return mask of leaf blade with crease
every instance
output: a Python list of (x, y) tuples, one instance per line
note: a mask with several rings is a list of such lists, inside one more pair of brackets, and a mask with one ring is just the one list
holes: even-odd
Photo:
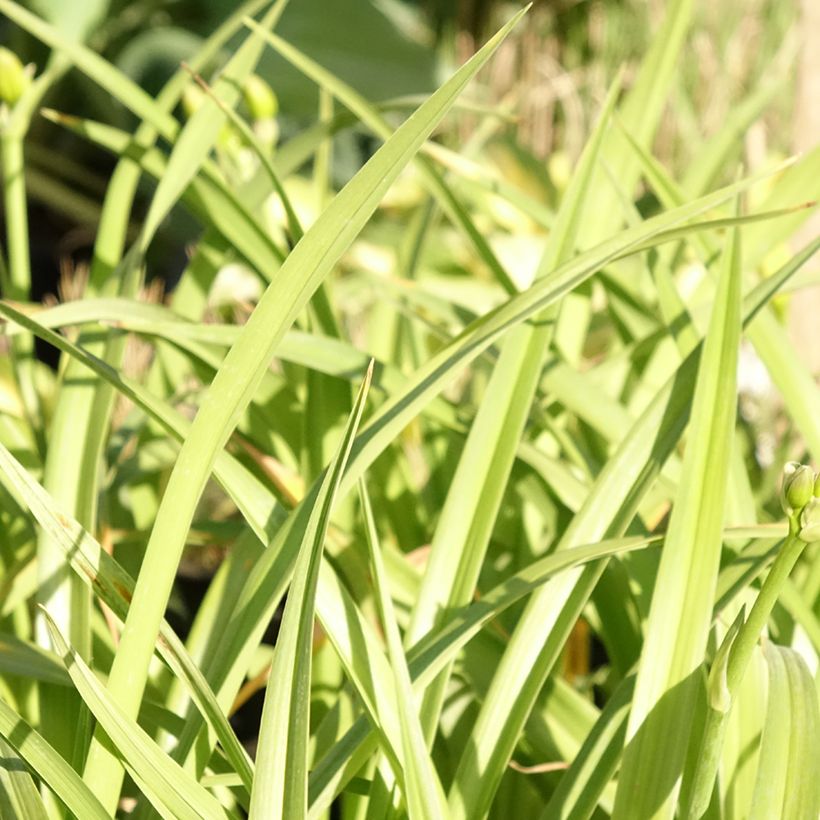
[(313, 507), (294, 571), (266, 691), (260, 728), (256, 775), (251, 793), (250, 819), (303, 817), (307, 811), (310, 680), (314, 611), (321, 555), (333, 505), (365, 404), (373, 372), (372, 361), (363, 382), (335, 457), (331, 463)]
[(725, 252), (718, 291), (698, 373), (693, 402), (689, 444), (684, 455), (683, 472), (656, 581), (628, 727), (627, 744), (617, 792), (614, 817), (623, 818), (633, 813), (672, 817), (691, 727), (691, 715), (699, 679), (696, 674), (704, 658), (717, 579), (730, 451), (736, 411), (736, 375), (741, 326), (741, 279), (739, 231), (735, 229)]

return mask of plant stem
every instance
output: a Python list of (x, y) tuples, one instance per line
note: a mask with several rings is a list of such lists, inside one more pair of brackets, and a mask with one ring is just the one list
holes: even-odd
[(707, 810), (717, 774), (724, 737), (732, 705), (752, 657), (752, 653), (769, 618), (781, 591), (792, 570), (807, 544), (796, 535), (798, 528), (792, 523), (789, 535), (784, 542), (760, 591), (748, 617), (734, 637), (727, 664), (725, 685), (729, 695), (729, 707), (723, 710), (709, 706), (692, 787), (692, 794), (685, 817), (689, 820), (699, 820)]
[[(9, 283), (8, 298), (20, 301), (29, 300), (31, 280), (27, 208), (24, 169), (23, 136), (15, 130), (4, 133), (1, 140), (4, 188), (3, 193), (6, 218), (6, 228), (8, 253)], [(30, 341), (30, 337), (22, 336), (20, 338)]]
[(727, 669), (727, 686), (733, 697), (742, 680), (758, 639), (766, 624), (783, 587), (792, 570), (807, 544), (795, 535), (790, 534), (779, 552), (754, 604), (748, 618), (739, 631), (732, 648)]
[[(7, 291), (4, 297), (19, 301), (28, 301), (31, 291), (31, 272), (25, 172), (24, 142), (33, 114), (46, 92), (65, 72), (69, 65), (65, 59), (59, 57), (51, 59), (47, 67), (20, 98), (0, 126), (0, 164), (2, 170), (8, 265)], [(17, 364), (14, 368), (22, 401), (34, 444), (44, 451), (44, 436), (41, 410), (33, 379), (34, 343), (32, 337), (22, 334), (11, 340), (11, 353)]]
[[(18, 129), (4, 130), (0, 143), (0, 162), (2, 166), (4, 207), (6, 220), (6, 237), (8, 253), (8, 276), (6, 297), (16, 301), (28, 301), (30, 297), (31, 279), (29, 236), (23, 143), (23, 136)], [(37, 431), (41, 428), (39, 404), (33, 383), (32, 372), (34, 345), (32, 337), (22, 334), (11, 339), (11, 354), (16, 363), (14, 369), (23, 406), (31, 433), (33, 443), (37, 441)]]

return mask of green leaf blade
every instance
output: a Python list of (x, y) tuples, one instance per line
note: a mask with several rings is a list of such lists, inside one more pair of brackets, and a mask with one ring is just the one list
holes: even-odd
[(739, 236), (736, 228), (725, 252), (718, 292), (695, 387), (689, 444), (684, 457), (683, 473), (657, 578), (629, 722), (627, 746), (617, 794), (614, 817), (643, 816), (672, 817), (691, 726), (691, 712), (699, 680), (697, 673), (704, 658), (717, 577), (731, 443), (736, 413), (736, 376), (741, 324), (741, 278)]

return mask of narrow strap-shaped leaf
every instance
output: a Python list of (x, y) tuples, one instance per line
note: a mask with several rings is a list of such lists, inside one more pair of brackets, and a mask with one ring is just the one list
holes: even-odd
[[(98, 228), (89, 278), (88, 295), (101, 292), (106, 284), (111, 285), (111, 275), (121, 260), (126, 241), (131, 208), (142, 170), (138, 159), (129, 155), (121, 157), (109, 181)], [(243, 16), (254, 14), (271, 0), (247, 0), (211, 34), (189, 61), (191, 70), (199, 71), (215, 57), (236, 32), (238, 22)], [(166, 83), (153, 102), (159, 114), (165, 119), (177, 105), (187, 83), (187, 72), (179, 68)], [(131, 139), (131, 146), (141, 152), (149, 149), (157, 142), (158, 130), (150, 120), (143, 120)], [(165, 136), (173, 138), (179, 127), (174, 117), (170, 117), (167, 122), (171, 129)], [(134, 287), (134, 281), (127, 282), (123, 280), (117, 283), (120, 294), (128, 291), (127, 285)], [(110, 65), (107, 75), (117, 74)]]
[[(83, 366), (70, 359), (63, 374), (52, 419), (43, 477), (44, 488), (88, 530), (95, 531), (102, 455), (116, 394), (107, 383), (90, 381), (77, 375)], [(98, 228), (89, 283), (89, 292), (114, 291), (127, 296), (136, 296), (142, 277), (136, 265), (112, 275), (121, 259), (129, 222), (130, 208), (141, 173), (139, 163), (123, 155), (110, 180)], [(90, 613), (91, 596), (81, 579), (71, 573), (60, 547), (51, 542), (47, 533), (41, 530), (38, 539), (38, 570), (44, 582), (39, 602), (47, 607), (83, 657), (89, 657), (91, 645)], [(77, 695), (40, 687), (41, 719), (45, 735), (63, 754), (73, 753), (77, 765), (85, 759), (88, 741), (78, 729), (78, 719), (83, 715)], [(106, 339), (80, 340), (119, 370), (125, 350), (125, 339), (114, 336)], [(186, 80), (186, 73), (180, 70), (171, 77), (155, 101), (155, 107), (167, 114), (177, 105)], [(230, 19), (205, 42), (193, 61), (198, 66), (221, 46), (236, 27)], [(156, 141), (157, 132), (150, 122), (143, 122), (130, 141), (144, 151)], [(43, 645), (48, 645), (47, 631), (37, 618), (37, 635)], [(116, 784), (112, 778), (102, 777), (112, 792)]]
[[(121, 619), (125, 619), (134, 586), (134, 580), (78, 523), (56, 509), (53, 500), (4, 446), (0, 443), (0, 472), (21, 496), (24, 503), (41, 526), (61, 549), (75, 572), (88, 583), (103, 602)], [(157, 647), (179, 678), (186, 683), (203, 714), (213, 727), (233, 765), (249, 790), (252, 778), (252, 764), (226, 719), (202, 674), (187, 654), (182, 643), (169, 626), (163, 621)]]
[(34, 680), (43, 681), (62, 686), (70, 686), (70, 679), (57, 658), (49, 651), (20, 639), (11, 634), (0, 634), (0, 672), (21, 676)]
[[(559, 551), (535, 562), (504, 581), (469, 606), (454, 612), (441, 629), (412, 648), (408, 655), (414, 687), (424, 687), (488, 621), (556, 575), (579, 565), (617, 554), (625, 554), (657, 543), (656, 536), (649, 538), (626, 538), (603, 541), (597, 544), (574, 547)], [(317, 765), (311, 776), (311, 817), (318, 816), (329, 804), (347, 778), (358, 770), (362, 759), (376, 743), (376, 736), (367, 730), (367, 721), (363, 718), (358, 720), (350, 730)], [(758, 526), (750, 530), (729, 529), (724, 534), (726, 538), (751, 536), (765, 540), (770, 532), (767, 526)], [(608, 737), (601, 752), (607, 756), (608, 765), (615, 766), (620, 759), (622, 744)], [(602, 788), (608, 782), (583, 767), (575, 773)], [(583, 805), (597, 802), (597, 793), (580, 796), (574, 788), (565, 797), (569, 799), (576, 795)], [(625, 734), (627, 711), (620, 713), (618, 738)]]
[[(70, 343), (65, 338), (42, 326), (35, 320), (0, 302), (0, 313), (65, 352), (80, 359), (97, 374), (110, 381), (120, 391), (138, 404), (174, 436), (181, 438), (187, 433), (188, 423), (178, 413), (152, 397), (139, 385), (116, 373), (109, 367)], [(757, 314), (761, 308), (783, 285), (820, 247), (820, 238), (807, 246), (776, 273), (759, 284), (746, 298), (744, 305), (744, 324), (748, 324)], [(249, 521), (260, 534), (265, 532), (264, 523), (272, 512), (267, 504), (255, 514), (247, 509), (245, 513)], [(412, 415), (393, 418), (387, 430), (400, 429)], [(238, 494), (235, 486), (232, 493), (241, 508), (246, 508), (249, 500), (248, 494)], [(56, 314), (64, 309), (73, 310), (73, 306), (66, 305), (52, 309)], [(224, 453), (220, 458), (226, 459), (226, 468), (233, 458)], [(352, 367), (360, 363), (358, 358), (350, 363)], [(671, 382), (666, 386), (665, 391), (671, 390)], [(233, 485), (226, 479), (226, 488)], [(148, 305), (139, 309), (149, 310)]]
[[(647, 538), (621, 538), (561, 550), (535, 562), (504, 581), (482, 596), (481, 600), (455, 611), (435, 634), (428, 636), (411, 649), (408, 656), (414, 687), (424, 687), (453, 659), (458, 651), (490, 620), (559, 573), (613, 555), (621, 555), (659, 543), (659, 535)], [(555, 805), (571, 807), (570, 817), (584, 816), (585, 807), (593, 807), (609, 778), (605, 773), (614, 769), (620, 761), (629, 703), (634, 687), (634, 675), (631, 675), (625, 701), (606, 720), (608, 725), (600, 727), (600, 734), (590, 739), (590, 746), (567, 773), (571, 780)], [(317, 766), (311, 777), (311, 816), (318, 815), (338, 791), (342, 782), (361, 766), (361, 757), (375, 745), (375, 736), (366, 732), (367, 721), (361, 718)], [(724, 538), (751, 536), (766, 539), (770, 529), (766, 526), (725, 530)], [(739, 560), (746, 564), (745, 554)]]
[(387, 585), (387, 580), (372, 509), (363, 478), (359, 486), (366, 531), (366, 538), (378, 611), (385, 633), (389, 658), (394, 677), (401, 729), (405, 768), (403, 773), (404, 793), (410, 820), (423, 820), (447, 817), (446, 798), (433, 762), (428, 752), (401, 637)]
[(110, 820), (110, 816), (104, 809), (94, 794), (69, 764), (43, 739), (41, 735), (12, 710), (4, 701), (0, 698), (0, 735), (14, 748), (21, 758), (53, 791), (76, 817), (91, 820)]
[(816, 817), (820, 815), (820, 780), (817, 776), (817, 763), (820, 758), (820, 710), (816, 683), (802, 656), (796, 651), (778, 647), (778, 651), (784, 655), (789, 688), (792, 717), (788, 760), (779, 762), (786, 770), (785, 796), (781, 817), (791, 819)]
[(628, 727), (628, 743), (619, 780), (614, 817), (651, 816), (672, 817), (692, 722), (691, 716), (711, 622), (711, 607), (715, 592), (722, 542), (721, 535), (736, 408), (736, 376), (741, 324), (741, 270), (739, 236), (736, 228), (725, 252), (720, 281), (695, 388), (689, 441), (684, 457), (682, 477), (672, 513), (653, 596)]
[(820, 720), (816, 686), (802, 658), (793, 650), (765, 643), (764, 654), (768, 666), (769, 680), (766, 715), (761, 741), (761, 749), (749, 820), (764, 820), (775, 817), (792, 820), (817, 816), (820, 811), (820, 782), (817, 777), (816, 765), (820, 751)]
[(547, 804), (540, 820), (551, 820), (559, 817), (563, 820), (578, 820), (592, 816), (601, 793), (613, 775), (620, 760), (630, 703), (634, 689), (635, 676), (631, 674), (623, 679), (609, 699), (598, 720)]
[(725, 173), (726, 168), (731, 167), (731, 156), (740, 153), (743, 137), (776, 95), (784, 89), (788, 75), (786, 67), (792, 64), (791, 60), (785, 61), (769, 75), (763, 74), (761, 83), (742, 101), (727, 112), (727, 117), (718, 131), (705, 141), (683, 175), (682, 184), (683, 190), (692, 195), (698, 195), (719, 181), (719, 176)]
[[(0, 817), (19, 818), (31, 818), (31, 820), (48, 820), (48, 812), (37, 788), (27, 768), (17, 756), (16, 751), (0, 736)], [(6, 704), (0, 701), (0, 706), (7, 708)]]
[[(643, 59), (637, 76), (620, 110), (621, 116), (642, 146), (649, 144), (653, 138), (668, 98), (678, 62), (690, 25), (695, 4), (692, 0), (675, 0), (665, 7), (663, 20), (657, 32), (653, 35), (650, 47)], [(618, 170), (618, 179), (629, 198), (640, 177), (639, 164), (620, 133), (614, 130), (603, 152), (605, 165)], [(599, 209), (599, 217), (592, 229), (599, 236), (604, 236), (616, 229), (623, 220), (623, 211), (619, 204), (619, 193), (614, 186), (604, 184), (597, 187), (596, 203)], [(598, 172), (605, 178), (605, 166)]]
[(789, 742), (794, 715), (791, 705), (790, 689), (785, 657), (777, 647), (770, 645), (763, 648), (768, 672), (768, 685), (766, 715), (760, 742), (761, 748), (749, 820), (763, 820), (780, 816), (784, 800), (787, 774), (785, 765), (789, 758)]
[[(70, 342), (58, 333), (41, 326), (33, 319), (17, 311), (7, 304), (0, 302), (0, 314), (31, 331), (74, 359), (79, 361), (144, 410), (165, 430), (179, 441), (183, 441), (190, 429), (190, 421), (184, 418), (176, 409), (147, 391), (141, 384), (115, 371), (110, 365)], [(284, 516), (284, 512), (273, 495), (235, 457), (224, 451), (217, 455), (215, 469), (217, 477), (230, 488), (238, 507), (255, 528), (258, 536), (265, 542), (268, 538), (268, 531), (274, 532)], [(222, 472), (232, 476), (223, 480)], [(254, 505), (254, 509), (248, 508), (248, 504)]]
[[(417, 601), (413, 610), (408, 640), (410, 646), (430, 629), (443, 608), (463, 606), (473, 595), (523, 431), (538, 384), (544, 358), (552, 342), (558, 307), (552, 306), (535, 317), (534, 325), (519, 328), (505, 338), (501, 353), (470, 431), (432, 541), (430, 554)], [(601, 145), (620, 89), (619, 79), (609, 91), (594, 132), (585, 149), (562, 203), (541, 258), (536, 276), (541, 278), (571, 257)], [(423, 718), (426, 731), (431, 734), (439, 718), (449, 677), (446, 671), (425, 696)]]
[(364, 408), (372, 375), (372, 362), (359, 392), (338, 450), (326, 474), (309, 519), (302, 548), (297, 559), (275, 651), (266, 693), (260, 728), (256, 773), (251, 794), (250, 819), (275, 820), (303, 817), (307, 810), (308, 778), (308, 752), (312, 646), (315, 600), (322, 552), (334, 502)]
[(109, 739), (118, 752), (142, 791), (160, 811), (169, 812), (181, 820), (200, 820), (210, 818), (227, 820), (230, 816), (217, 800), (195, 781), (192, 776), (167, 756), (138, 724), (123, 713), (93, 673), (66, 641), (52, 620), (46, 616), (50, 634), (56, 651), (61, 657), (77, 689)]
[(407, 419), (412, 418), (414, 405), (429, 391), (439, 392), (458, 370), (471, 362), (511, 327), (530, 318), (558, 300), (614, 259), (628, 256), (660, 234), (720, 204), (750, 186), (753, 177), (698, 200), (660, 215), (605, 241), (555, 269), (551, 274), (539, 279), (528, 289), (473, 322), (455, 339), (435, 355), (412, 376), (404, 390), (383, 405), (364, 429), (361, 443), (354, 455), (358, 458), (360, 450), (366, 452), (371, 446), (377, 447), (375, 439), (381, 435), (380, 427), (400, 415)]

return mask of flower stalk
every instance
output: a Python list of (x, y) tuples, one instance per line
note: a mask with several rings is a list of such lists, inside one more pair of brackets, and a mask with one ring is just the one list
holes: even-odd
[(820, 478), (808, 466), (792, 463), (786, 464), (781, 492), (781, 502), (788, 517), (789, 531), (761, 588), (747, 619), (743, 621), (743, 610), (727, 633), (717, 653), (708, 684), (708, 709), (688, 808), (684, 816), (690, 820), (699, 820), (707, 811), (717, 775), (721, 750), (730, 712), (756, 646), (785, 584), (807, 544), (820, 539)]

